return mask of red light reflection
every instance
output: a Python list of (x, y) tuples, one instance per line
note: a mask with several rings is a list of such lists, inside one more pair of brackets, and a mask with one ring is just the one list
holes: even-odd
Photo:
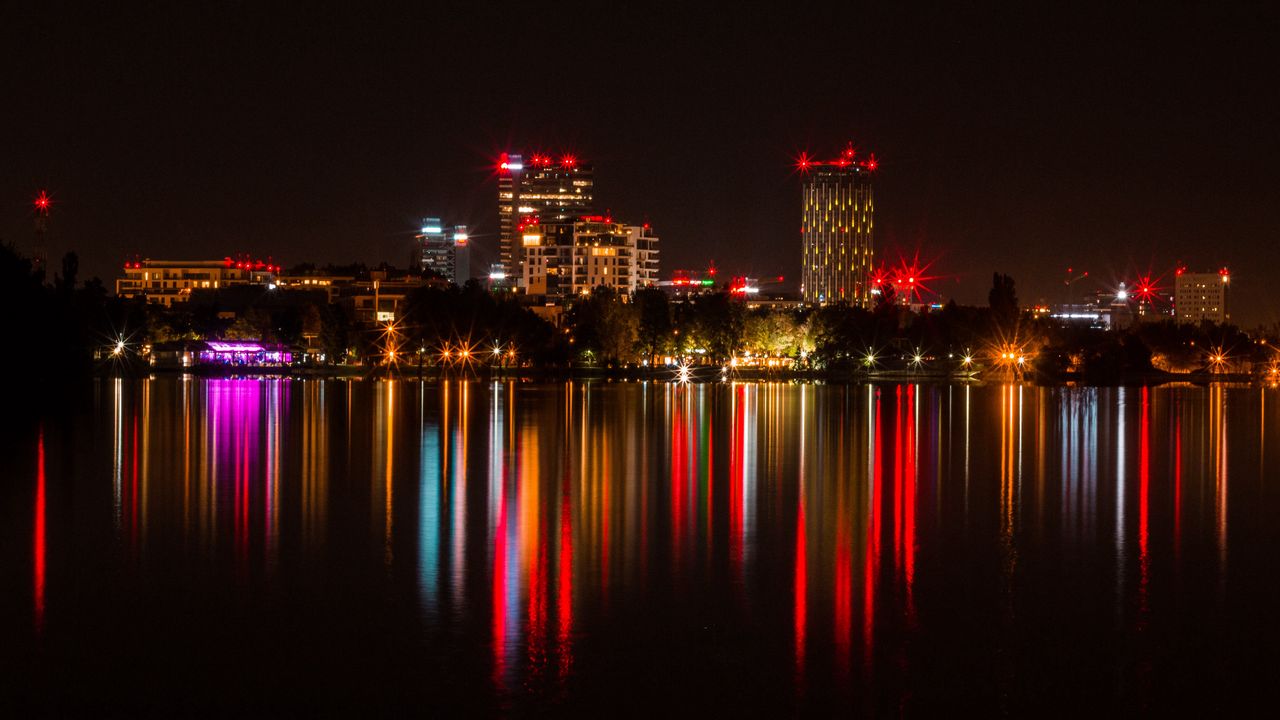
[(35, 506), (33, 547), (34, 551), (34, 599), (35, 625), (38, 632), (43, 630), (45, 609), (46, 557), (46, 485), (45, 456), (43, 440), (43, 431), (41, 430), (38, 438)]

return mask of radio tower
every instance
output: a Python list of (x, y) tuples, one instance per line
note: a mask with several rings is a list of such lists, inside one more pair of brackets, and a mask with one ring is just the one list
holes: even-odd
[(34, 200), (35, 222), (35, 242), (33, 248), (32, 259), (33, 271), (41, 275), (45, 274), (47, 262), (46, 236), (48, 228), (48, 221), (52, 202), (46, 191), (42, 189)]

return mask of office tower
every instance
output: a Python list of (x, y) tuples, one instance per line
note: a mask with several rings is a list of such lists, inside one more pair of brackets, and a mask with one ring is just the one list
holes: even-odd
[(1177, 322), (1196, 324), (1206, 320), (1221, 324), (1227, 322), (1230, 317), (1228, 310), (1228, 293), (1230, 282), (1230, 275), (1228, 269), (1224, 268), (1217, 272), (1189, 273), (1180, 268), (1177, 272), (1175, 280), (1174, 309)]
[(874, 155), (859, 161), (851, 144), (836, 160), (827, 162), (815, 161), (803, 153), (796, 164), (803, 177), (802, 206), (802, 297), (805, 302), (819, 304), (844, 302), (859, 307), (869, 307), (871, 303), (870, 273), (873, 260), (873, 225), (874, 205), (871, 177), (877, 166)]
[(499, 163), (499, 196), (500, 260), (507, 278), (523, 279), (523, 228), (541, 222), (561, 222), (592, 213), (594, 200), (594, 182), (592, 166), (581, 163), (573, 154), (565, 154), (558, 159), (542, 154), (532, 154), (526, 163), (523, 155), (503, 153)]
[(413, 263), (414, 270), (435, 273), (448, 280), (453, 280), (455, 270), (453, 241), (441, 219), (432, 217), (423, 218), (420, 233), (415, 236)]

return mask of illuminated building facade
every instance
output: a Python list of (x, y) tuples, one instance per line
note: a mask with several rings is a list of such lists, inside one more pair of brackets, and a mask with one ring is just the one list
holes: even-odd
[(413, 253), (411, 264), (417, 270), (433, 272), (455, 284), (462, 285), (470, 278), (470, 246), (466, 226), (460, 225), (449, 228), (438, 218), (423, 218), (420, 233), (415, 236)]
[(635, 272), (636, 276), (635, 289), (657, 285), (659, 268), (659, 239), (653, 235), (651, 227), (647, 222), (640, 226), (632, 226), (628, 228), (636, 250)]
[(601, 216), (585, 216), (575, 221), (531, 224), (525, 227), (521, 237), (525, 258), (522, 280), (527, 294), (558, 298), (590, 293), (593, 288), (604, 286), (628, 297), (649, 281), (650, 269), (642, 263), (653, 261), (652, 275), (656, 277), (657, 240), (650, 228), (629, 226)]
[(592, 166), (581, 163), (573, 154), (565, 154), (557, 160), (548, 155), (533, 154), (526, 160), (523, 155), (503, 154), (499, 163), (499, 193), (500, 261), (507, 278), (523, 279), (524, 246), (523, 242), (524, 226), (539, 222), (561, 222), (592, 213), (594, 204), (594, 179)]
[(125, 298), (144, 297), (147, 302), (171, 306), (175, 303), (188, 301), (193, 290), (222, 288), (240, 285), (260, 285), (274, 288), (276, 276), (280, 273), (280, 267), (271, 263), (245, 258), (235, 259), (228, 257), (221, 260), (189, 261), (159, 260), (144, 260), (127, 262), (123, 269), (123, 275), (116, 280), (116, 295)]
[(500, 274), (504, 277), (512, 275), (520, 252), (520, 237), (517, 231), (519, 220), (516, 210), (517, 197), (520, 179), (523, 175), (524, 167), (522, 155), (503, 153), (500, 158), (498, 172), (499, 246), (499, 268), (491, 269), (490, 280), (497, 280), (496, 275)]
[(1217, 272), (1193, 273), (1178, 270), (1175, 279), (1174, 309), (1177, 322), (1197, 324), (1205, 320), (1220, 324), (1228, 322), (1230, 316), (1228, 310), (1230, 275), (1228, 269), (1224, 268)]
[(858, 307), (870, 307), (872, 296), (870, 278), (874, 253), (873, 232), (874, 203), (871, 176), (878, 165), (873, 154), (865, 161), (858, 160), (851, 145), (838, 159), (828, 162), (815, 161), (802, 154), (796, 165), (803, 175), (802, 208), (802, 259), (801, 288), (803, 301), (818, 304), (845, 302)]
[(452, 279), (454, 270), (454, 259), (453, 246), (448, 230), (441, 219), (432, 217), (423, 218), (419, 234), (415, 235), (413, 254), (411, 264), (414, 269), (433, 272), (443, 277)]

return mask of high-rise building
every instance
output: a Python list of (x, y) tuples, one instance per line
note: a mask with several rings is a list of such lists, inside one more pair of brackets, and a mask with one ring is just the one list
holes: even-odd
[(422, 220), (420, 233), (415, 236), (412, 265), (415, 270), (430, 271), (452, 280), (454, 268), (453, 249), (451, 240), (443, 222), (440, 218), (429, 217)]
[(802, 256), (801, 289), (804, 302), (820, 304), (845, 302), (855, 306), (868, 307), (871, 302), (870, 276), (873, 260), (873, 227), (874, 205), (871, 176), (878, 166), (874, 155), (859, 161), (851, 144), (836, 160), (825, 162), (815, 161), (803, 153), (796, 164), (803, 176), (802, 207)]
[(584, 216), (575, 220), (529, 224), (522, 233), (522, 247), (526, 253), (523, 271), (523, 284), (528, 294), (559, 298), (588, 293), (596, 287), (606, 286), (623, 295), (632, 295), (638, 288), (656, 281), (657, 265), (657, 239), (648, 227), (627, 226), (602, 216)]
[(499, 179), (500, 261), (508, 278), (523, 279), (523, 227), (538, 222), (561, 222), (593, 213), (594, 183), (592, 166), (581, 163), (573, 154), (565, 154), (557, 160), (548, 155), (533, 154), (526, 163), (522, 155), (503, 153), (499, 165)]
[(456, 225), (453, 230), (452, 237), (455, 261), (453, 280), (455, 284), (462, 286), (472, 278), (470, 263), (471, 253), (470, 239), (465, 225)]
[(470, 277), (470, 252), (469, 239), (465, 225), (457, 225), (450, 229), (438, 218), (423, 218), (420, 233), (416, 235), (411, 265), (415, 270), (432, 272), (458, 285), (463, 285)]
[(1230, 274), (1226, 267), (1217, 272), (1190, 273), (1181, 269), (1177, 271), (1175, 279), (1174, 309), (1177, 322), (1196, 324), (1206, 320), (1221, 324), (1227, 322), (1230, 317), (1228, 310), (1228, 293), (1230, 281)]
[(512, 277), (520, 251), (518, 226), (517, 199), (520, 181), (524, 170), (522, 155), (503, 153), (500, 158), (498, 172), (499, 247), (499, 261), (500, 269), (492, 270), (490, 274), (491, 279), (500, 272), (504, 277)]

